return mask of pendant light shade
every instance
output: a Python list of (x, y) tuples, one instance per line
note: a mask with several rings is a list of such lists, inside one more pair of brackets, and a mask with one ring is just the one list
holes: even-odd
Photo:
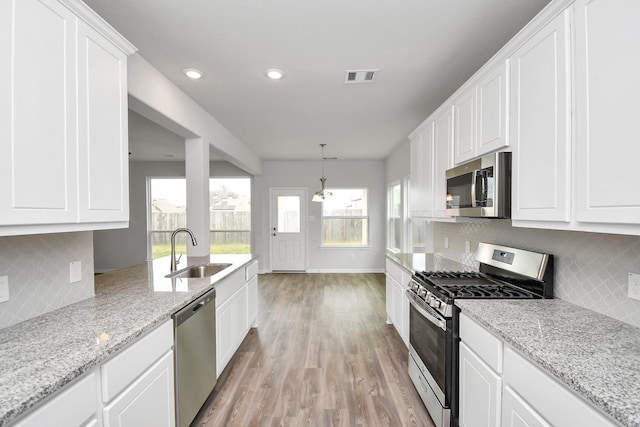
[(320, 144), (322, 151), (322, 177), (320, 178), (321, 186), (321, 190), (315, 193), (312, 199), (313, 202), (323, 202), (327, 198), (333, 197), (333, 194), (330, 192), (325, 190), (325, 185), (326, 179), (324, 176), (324, 162), (325, 158), (324, 153), (324, 148), (327, 144)]

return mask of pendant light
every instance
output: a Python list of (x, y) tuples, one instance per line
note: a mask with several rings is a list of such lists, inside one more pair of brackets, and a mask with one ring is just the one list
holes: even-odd
[(324, 153), (324, 148), (327, 144), (320, 144), (322, 152), (322, 157), (321, 161), (322, 167), (322, 176), (320, 179), (321, 183), (321, 187), (320, 191), (316, 192), (313, 197), (311, 201), (318, 202), (323, 202), (327, 198), (333, 197), (333, 194), (330, 192), (325, 190), (325, 185), (326, 179), (324, 175), (324, 162), (325, 158)]

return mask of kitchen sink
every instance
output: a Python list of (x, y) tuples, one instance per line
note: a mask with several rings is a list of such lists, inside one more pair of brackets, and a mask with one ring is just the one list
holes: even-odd
[(169, 274), (164, 277), (171, 278), (202, 278), (209, 277), (227, 268), (233, 264), (227, 263), (214, 263), (212, 264), (205, 264), (201, 265), (189, 266), (185, 268)]

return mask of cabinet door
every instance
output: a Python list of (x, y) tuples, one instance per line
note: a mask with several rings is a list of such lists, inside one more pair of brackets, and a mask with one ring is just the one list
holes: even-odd
[(640, 12), (640, 2), (631, 0), (580, 0), (575, 3), (576, 53), (576, 111), (577, 200), (576, 220), (586, 222), (623, 223), (640, 223), (640, 182), (637, 171), (640, 148), (638, 141), (638, 106), (637, 101), (640, 97), (640, 64), (637, 53), (640, 42), (640, 30), (637, 23)]
[(453, 166), (453, 106), (448, 106), (435, 116), (433, 122), (433, 217), (438, 218), (446, 218), (446, 170)]
[(511, 387), (508, 386), (504, 388), (502, 407), (502, 418), (501, 427), (552, 427), (544, 419), (519, 396), (515, 392)]
[(233, 297), (229, 299), (216, 308), (216, 355), (217, 377), (219, 377), (224, 368), (231, 358), (235, 350), (236, 334), (235, 328), (236, 326), (236, 319), (234, 311), (234, 302)]
[(399, 288), (400, 292), (399, 292), (398, 296), (401, 313), (401, 329), (402, 331), (401, 336), (408, 349), (409, 346), (409, 316), (410, 318), (409, 309), (409, 304), (410, 304), (405, 292), (405, 287), (401, 285)]
[(512, 95), (511, 110), (511, 141), (514, 151), (512, 173), (512, 216), (513, 220), (570, 221), (570, 183), (571, 171), (570, 140), (568, 136), (570, 131), (569, 74), (568, 61), (569, 55), (567, 33), (569, 18), (568, 12), (564, 12), (553, 20), (520, 47), (511, 58)]
[(507, 61), (489, 72), (479, 80), (477, 85), (478, 103), (477, 150), (477, 156), (481, 155), (509, 146), (509, 141), (507, 131), (507, 122), (508, 100), (507, 93), (509, 69), (509, 59)]
[(459, 426), (464, 427), (496, 427), (500, 425), (501, 396), (502, 378), (492, 370), (471, 350), (462, 341), (459, 348), (459, 378)]
[(412, 217), (427, 217), (431, 216), (432, 192), (431, 188), (432, 182), (432, 128), (430, 126), (413, 137), (410, 142), (410, 165), (411, 171), (410, 192), (409, 199), (410, 213)]
[(241, 343), (249, 330), (248, 317), (248, 308), (247, 291), (246, 287), (244, 287), (238, 291), (234, 297), (235, 327), (236, 334), (234, 342), (234, 352)]
[(248, 316), (248, 321), (249, 327), (257, 327), (257, 302), (258, 292), (257, 288), (258, 282), (258, 276), (254, 275), (247, 284)]
[(104, 427), (135, 427), (142, 426), (175, 427), (175, 406), (173, 352), (171, 351), (165, 355), (131, 385), (104, 408)]
[(386, 275), (386, 284), (385, 291), (386, 301), (387, 323), (392, 325), (394, 322), (394, 315), (393, 311), (394, 309), (394, 303), (393, 299), (394, 295), (394, 288), (395, 282), (388, 272)]
[(78, 59), (79, 139), (78, 143), (79, 177), (79, 217), (82, 222), (129, 221), (128, 175), (127, 72), (126, 66), (127, 60), (125, 54), (86, 24), (80, 23), (78, 34)]
[(454, 103), (455, 115), (454, 148), (454, 159), (456, 164), (472, 159), (476, 156), (476, 85), (473, 84), (458, 96)]
[(0, 55), (3, 59), (0, 75), (0, 225), (23, 224), (54, 224), (75, 222), (77, 218), (76, 171), (76, 80), (75, 47), (76, 17), (65, 7), (53, 0), (20, 0), (16, 1), (2, 1), (0, 5)]

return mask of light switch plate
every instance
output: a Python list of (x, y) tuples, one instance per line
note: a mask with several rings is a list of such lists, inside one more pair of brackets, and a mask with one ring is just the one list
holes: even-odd
[(72, 262), (69, 264), (70, 278), (70, 283), (80, 282), (81, 278), (81, 261), (74, 261), (76, 262)]
[(8, 276), (0, 276), (0, 302), (4, 302), (9, 301), (9, 291), (8, 280)]

